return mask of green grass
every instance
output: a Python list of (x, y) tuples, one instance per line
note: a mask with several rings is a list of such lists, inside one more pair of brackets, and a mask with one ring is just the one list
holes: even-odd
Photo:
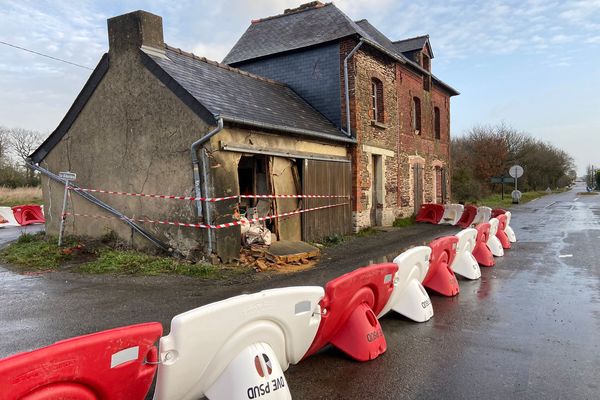
[(596, 192), (578, 192), (577, 195), (597, 195), (600, 193)]
[(17, 241), (1, 251), (0, 256), (1, 261), (21, 267), (27, 270), (39, 271), (44, 270), (55, 269), (65, 262), (69, 260), (70, 255), (63, 252), (57, 245), (57, 241), (53, 238), (48, 238), (42, 233), (36, 234), (23, 234)]
[(43, 200), (41, 187), (28, 187), (12, 188), (0, 187), (0, 206), (9, 206), (11, 207), (19, 205), (34, 204), (42, 204)]
[(377, 234), (378, 232), (377, 230), (371, 227), (367, 227), (360, 230), (355, 235), (355, 236), (360, 237), (367, 237), (372, 236)]
[(214, 266), (206, 264), (193, 264), (179, 261), (173, 258), (165, 257), (150, 256), (133, 250), (122, 251), (114, 250), (101, 250), (97, 259), (79, 266), (77, 270), (83, 272), (94, 274), (104, 274), (108, 273), (153, 276), (164, 274), (173, 274), (205, 278), (211, 278), (216, 277), (218, 269)]
[[(501, 194), (494, 194), (487, 197), (481, 199), (475, 202), (476, 204), (481, 205), (487, 206), (491, 208), (506, 208), (512, 206), (512, 199), (510, 193), (504, 195), (504, 200), (501, 199)], [(523, 192), (520, 203), (522, 204), (544, 196), (550, 193), (543, 191), (533, 191), (531, 192)]]
[(66, 238), (64, 248), (59, 248), (55, 237), (47, 236), (43, 233), (23, 235), (14, 243), (0, 251), (0, 261), (14, 265), (26, 271), (34, 271), (53, 270), (65, 265), (79, 264), (76, 269), (79, 272), (95, 274), (123, 274), (153, 276), (164, 274), (172, 274), (203, 278), (216, 278), (220, 269), (214, 266), (206, 264), (193, 264), (170, 257), (151, 256), (134, 250), (116, 250), (97, 243), (90, 243), (89, 246), (81, 245), (73, 238)]
[(411, 226), (415, 224), (415, 217), (413, 214), (413, 216), (402, 218), (398, 218), (393, 222), (393, 226), (399, 228), (401, 228)]

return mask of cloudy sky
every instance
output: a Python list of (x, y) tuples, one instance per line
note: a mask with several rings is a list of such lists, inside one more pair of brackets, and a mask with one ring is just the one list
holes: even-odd
[[(589, 162), (600, 166), (600, 0), (563, 1), (543, 0), (513, 1), (488, 1), (452, 0), (433, 1), (339, 0), (334, 3), (354, 19), (367, 18), (393, 40), (429, 33), (434, 52), (433, 69), (436, 75), (460, 91), (461, 95), (452, 100), (452, 135), (460, 135), (476, 124), (507, 123), (518, 129), (549, 141), (573, 155), (581, 173)], [(107, 49), (106, 18), (139, 9), (163, 16), (166, 43), (220, 61), (254, 19), (280, 13), (286, 8), (296, 6), (303, 1), (273, 0), (219, 0), (61, 1), (26, 1), (0, 0), (0, 41), (27, 48), (92, 68)], [(0, 125), (52, 131), (62, 118), (89, 75), (89, 70), (51, 60), (0, 44)]]

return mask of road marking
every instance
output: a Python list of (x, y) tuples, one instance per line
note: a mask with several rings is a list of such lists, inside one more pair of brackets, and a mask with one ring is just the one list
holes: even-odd
[(562, 255), (559, 255), (559, 258), (568, 258), (573, 257), (573, 254), (566, 254)]
[(557, 201), (555, 201), (545, 206), (544, 208), (548, 208), (557, 203)]
[(575, 198), (574, 200), (575, 202), (579, 200), (579, 198)]

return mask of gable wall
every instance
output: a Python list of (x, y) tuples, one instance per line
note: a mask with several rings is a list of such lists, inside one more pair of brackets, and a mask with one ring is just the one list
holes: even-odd
[[(192, 113), (169, 89), (164, 86), (142, 65), (137, 52), (111, 57), (109, 70), (72, 126), (57, 146), (53, 148), (41, 164), (52, 172), (69, 171), (77, 173), (77, 184), (81, 187), (129, 192), (186, 195), (193, 195), (193, 183), (189, 147), (192, 142), (208, 131), (209, 126)], [(189, 202), (97, 194), (99, 198), (131, 217), (195, 222), (194, 205)], [(81, 217), (68, 217), (65, 233), (98, 237), (113, 231), (123, 240), (137, 247), (150, 247), (149, 242), (133, 233), (128, 226), (114, 219), (93, 219)], [(197, 229), (170, 227), (162, 225), (141, 224), (149, 231), (186, 255), (190, 255), (201, 246), (205, 233)], [(43, 190), (47, 213), (47, 232), (57, 235), (64, 187), (43, 178)], [(73, 193), (69, 206), (69, 212), (106, 216), (111, 216)]]
[(331, 43), (319, 46), (288, 53), (276, 55), (235, 65), (238, 68), (260, 76), (267, 77), (285, 83), (334, 124), (339, 128), (341, 123), (340, 114), (339, 63), (339, 43)]

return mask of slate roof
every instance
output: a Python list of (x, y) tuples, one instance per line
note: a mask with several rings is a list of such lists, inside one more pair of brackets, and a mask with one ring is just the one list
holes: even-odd
[(432, 57), (433, 59), (433, 53), (429, 44), (429, 35), (422, 35), (424, 36), (419, 36), (407, 39), (396, 41), (392, 43), (396, 51), (402, 53), (411, 52), (417, 50), (421, 50), (427, 44)]
[[(362, 39), (367, 43), (399, 61), (425, 74), (430, 74), (418, 64), (409, 59), (397, 49), (397, 44), (393, 42), (366, 20), (353, 21), (332, 3), (326, 3), (292, 12), (254, 21), (222, 61), (226, 64), (235, 65), (251, 60), (283, 52), (295, 50), (341, 39), (353, 35)], [(460, 94), (456, 90), (439, 79), (432, 75), (434, 81), (444, 87), (453, 94)]]
[[(175, 86), (179, 85), (213, 115), (222, 117), (226, 121), (245, 122), (251, 125), (285, 129), (293, 129), (336, 140), (348, 141), (348, 137), (286, 85), (266, 78), (260, 77), (232, 67), (192, 55), (166, 45), (165, 58), (154, 52), (146, 53), (149, 58), (174, 81)], [(178, 87), (171, 87), (177, 93)]]
[(352, 20), (331, 3), (327, 3), (317, 7), (305, 9), (301, 11), (276, 16), (254, 21), (230, 51), (224, 59), (223, 63), (230, 64), (291, 50), (298, 49), (331, 41), (356, 34), (363, 31)]

